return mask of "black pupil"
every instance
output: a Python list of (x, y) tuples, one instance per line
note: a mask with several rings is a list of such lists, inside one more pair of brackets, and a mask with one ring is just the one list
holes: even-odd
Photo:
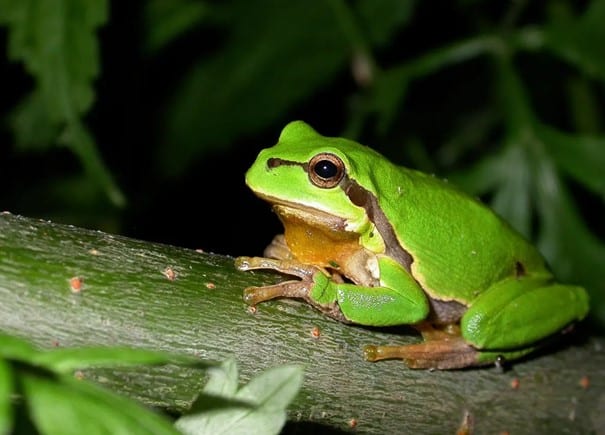
[(314, 170), (316, 174), (320, 177), (324, 179), (328, 179), (333, 177), (337, 175), (338, 169), (336, 165), (332, 161), (328, 160), (321, 160), (315, 165)]

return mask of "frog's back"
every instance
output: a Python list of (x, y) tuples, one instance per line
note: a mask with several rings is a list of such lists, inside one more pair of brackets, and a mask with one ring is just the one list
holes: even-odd
[[(550, 274), (545, 267), (543, 257), (529, 242), (486, 206), (448, 183), (427, 174), (405, 168), (397, 168), (388, 179), (373, 180), (380, 185), (379, 204), (392, 224), (401, 245), (412, 257), (411, 272), (431, 297), (442, 300), (455, 300), (468, 303), (492, 284), (506, 277), (526, 275), (541, 275)], [(389, 213), (398, 215), (388, 217)]]

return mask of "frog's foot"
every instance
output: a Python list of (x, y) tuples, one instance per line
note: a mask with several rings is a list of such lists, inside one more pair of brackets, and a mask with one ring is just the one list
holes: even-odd
[(415, 326), (421, 333), (425, 341), (423, 343), (401, 346), (367, 346), (364, 350), (365, 358), (369, 361), (376, 361), (386, 359), (403, 359), (410, 368), (432, 369), (453, 369), (471, 366), (480, 364), (479, 358), (480, 352), (469, 344), (460, 336), (458, 325), (448, 325), (443, 328), (435, 328), (427, 323), (422, 323)]
[(446, 341), (442, 340), (425, 342), (418, 344), (402, 346), (366, 346), (364, 353), (366, 360), (371, 361), (376, 361), (386, 359), (403, 359), (410, 368), (429, 369), (453, 369), (474, 366), (480, 364), (478, 359), (479, 353), (476, 349), (469, 345), (461, 338), (457, 338)]

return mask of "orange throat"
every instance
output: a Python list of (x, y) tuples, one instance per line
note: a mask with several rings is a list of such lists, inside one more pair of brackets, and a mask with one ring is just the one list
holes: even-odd
[(306, 219), (298, 212), (288, 207), (276, 206), (274, 208), (284, 226), (284, 235), (286, 243), (295, 258), (302, 263), (337, 269), (342, 265), (356, 252), (362, 248), (359, 243), (359, 234), (344, 229), (344, 220), (338, 218), (320, 219), (322, 218)]

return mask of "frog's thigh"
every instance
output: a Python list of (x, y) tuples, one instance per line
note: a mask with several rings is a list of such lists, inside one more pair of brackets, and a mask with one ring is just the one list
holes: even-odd
[(588, 298), (585, 291), (579, 287), (550, 283), (544, 278), (527, 277), (523, 278), (512, 278), (495, 284), (476, 299), (461, 320), (461, 329), (463, 337), (474, 346), (480, 349), (511, 349), (530, 345), (554, 333), (572, 322), (582, 319), (588, 312)]
[(365, 325), (378, 326), (386, 326), (416, 323), (426, 318), (430, 309), (426, 295), (416, 282), (403, 267), (390, 258), (384, 257), (379, 262), (382, 286), (368, 287), (345, 283), (341, 284), (335, 284), (338, 304), (345, 317), (352, 322)]

